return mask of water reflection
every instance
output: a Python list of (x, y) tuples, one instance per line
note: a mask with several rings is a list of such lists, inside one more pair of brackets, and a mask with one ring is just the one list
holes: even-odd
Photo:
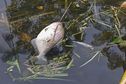
[(104, 55), (107, 56), (109, 62), (108, 65), (110, 69), (114, 69), (120, 67), (122, 67), (124, 65), (125, 61), (125, 52), (123, 52), (116, 46), (118, 45), (112, 45), (114, 46), (104, 48), (103, 51)]

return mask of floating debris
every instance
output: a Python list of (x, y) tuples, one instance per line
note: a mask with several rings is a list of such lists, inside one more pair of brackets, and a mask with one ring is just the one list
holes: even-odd
[(95, 48), (93, 46), (86, 43), (77, 41), (73, 41), (73, 42), (83, 46), (89, 48), (93, 50)]
[(126, 71), (125, 71), (121, 79), (119, 84), (126, 84)]
[(31, 40), (31, 36), (26, 33), (24, 33), (22, 32), (19, 37), (23, 42), (30, 42)]
[(45, 8), (42, 6), (37, 6), (36, 8), (40, 10), (43, 10)]
[(93, 57), (86, 62), (79, 67), (82, 67), (86, 65), (90, 62), (100, 53), (101, 53), (101, 51), (97, 51), (95, 55), (94, 53), (94, 56), (91, 56)]

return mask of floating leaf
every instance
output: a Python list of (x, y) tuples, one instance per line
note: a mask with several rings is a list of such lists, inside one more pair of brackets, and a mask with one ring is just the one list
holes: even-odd
[(115, 38), (112, 42), (112, 43), (117, 44), (121, 42), (122, 40), (123, 42), (122, 38), (119, 37)]
[(126, 71), (125, 71), (121, 79), (120, 84), (126, 84)]
[(117, 44), (121, 46), (122, 47), (126, 47), (126, 40), (121, 39), (123, 38), (118, 37), (116, 38), (112, 41), (113, 44)]
[(20, 35), (20, 39), (25, 42), (29, 42), (31, 40), (31, 36), (26, 33), (23, 33), (23, 31)]
[(40, 10), (43, 10), (45, 8), (42, 6), (37, 6), (36, 8)]

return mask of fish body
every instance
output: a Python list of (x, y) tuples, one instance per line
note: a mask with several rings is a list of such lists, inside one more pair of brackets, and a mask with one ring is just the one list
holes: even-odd
[(47, 26), (40, 32), (36, 38), (31, 41), (32, 44), (36, 51), (36, 53), (37, 51), (39, 55), (37, 57), (39, 63), (43, 62), (47, 62), (47, 60), (45, 56), (48, 51), (55, 46), (58, 42), (62, 40), (64, 36), (64, 30), (63, 26), (61, 22), (53, 22), (53, 23)]

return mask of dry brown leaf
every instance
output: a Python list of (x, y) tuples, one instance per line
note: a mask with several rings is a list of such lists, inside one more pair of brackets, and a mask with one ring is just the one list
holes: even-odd
[(40, 10), (43, 10), (45, 8), (42, 6), (37, 6), (36, 8)]
[(31, 41), (31, 36), (29, 34), (25, 33), (21, 33), (19, 37), (20, 39), (21, 40), (25, 42), (27, 42)]

